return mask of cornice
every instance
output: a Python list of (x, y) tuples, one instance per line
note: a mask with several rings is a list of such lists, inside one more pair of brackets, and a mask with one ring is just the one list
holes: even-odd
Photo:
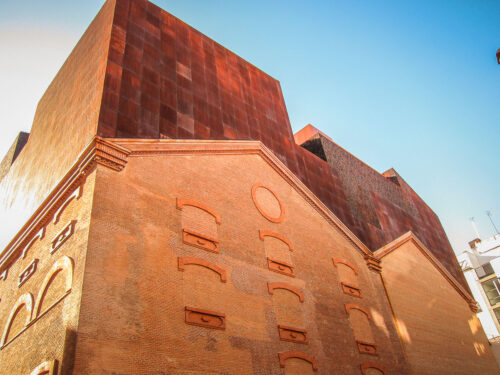
[(95, 136), (80, 154), (75, 163), (68, 171), (48, 196), (6, 247), (0, 254), (0, 275), (19, 257), (22, 256), (24, 249), (32, 243), (38, 233), (43, 233), (45, 227), (51, 221), (58, 210), (77, 189), (84, 184), (86, 178), (94, 169), (97, 164), (99, 164), (116, 171), (122, 170), (126, 164), (126, 159), (130, 152), (124, 148), (105, 139)]
[[(345, 226), (341, 220), (337, 217), (308, 189), (306, 185), (295, 176), (281, 160), (260, 141), (209, 140), (147, 139), (107, 139), (130, 151), (129, 157), (144, 157), (168, 155), (213, 154), (228, 155), (255, 154), (261, 156), (266, 163), (272, 168), (286, 181), (325, 219), (333, 226), (338, 229), (347, 240), (352, 243), (357, 250), (368, 260), (372, 263), (378, 263), (378, 261), (373, 259), (371, 251)], [(369, 269), (376, 270), (369, 265)]]
[(443, 276), (466, 301), (473, 312), (477, 312), (477, 304), (475, 300), (447, 269), (442, 264), (419, 239), (413, 232), (409, 231), (398, 238), (387, 244), (374, 252), (372, 255), (382, 263), (384, 257), (401, 248), (405, 244), (409, 242), (413, 243), (421, 252), (438, 270)]

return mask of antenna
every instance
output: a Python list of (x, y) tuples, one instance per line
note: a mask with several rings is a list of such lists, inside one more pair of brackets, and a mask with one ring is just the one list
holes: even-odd
[(495, 232), (495, 236), (497, 234), (499, 234), (499, 232), (495, 224), (492, 219), (492, 214), (491, 210), (488, 210), (487, 209), (486, 214), (489, 218), (493, 227), (494, 227)]
[(474, 217), (471, 217), (470, 220), (475, 233), (476, 233), (477, 238), (476, 236), (476, 238), (480, 239), (480, 235), (477, 228)]

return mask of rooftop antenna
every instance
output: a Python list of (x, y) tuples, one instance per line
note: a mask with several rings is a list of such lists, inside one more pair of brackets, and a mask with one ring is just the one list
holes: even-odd
[(479, 239), (480, 239), (480, 237), (475, 221), (474, 217), (471, 217), (470, 220), (475, 233), (476, 233), (476, 238)]
[(493, 227), (494, 227), (495, 232), (495, 236), (497, 234), (499, 234), (499, 232), (495, 224), (492, 219), (492, 214), (491, 210), (488, 210), (487, 209), (486, 214), (489, 218)]

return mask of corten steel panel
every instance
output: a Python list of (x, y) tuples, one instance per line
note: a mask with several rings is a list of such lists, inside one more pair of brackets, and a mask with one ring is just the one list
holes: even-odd
[(145, 1), (129, 1), (123, 0), (118, 2), (112, 33), (108, 67), (101, 113), (99, 135), (109, 137), (146, 138), (259, 139), (284, 159), (294, 158), (293, 152), (287, 155), (287, 145), (293, 147), (293, 137), (278, 81), (269, 76), (223, 47), (156, 6)]
[(3, 179), (10, 169), (15, 160), (26, 144), (30, 133), (20, 132), (6, 154), (3, 158), (0, 163), (0, 181)]

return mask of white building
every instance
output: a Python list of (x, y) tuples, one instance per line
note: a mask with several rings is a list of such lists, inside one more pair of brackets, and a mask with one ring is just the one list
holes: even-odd
[(457, 257), (474, 298), (479, 303), (477, 315), (490, 342), (492, 350), (500, 366), (500, 255), (500, 232), (494, 236), (483, 240), (477, 238), (469, 242), (470, 250), (465, 251)]
[(477, 315), (481, 322), (488, 338), (492, 341), (500, 336), (500, 233), (494, 236), (483, 240), (477, 238), (469, 243), (470, 249), (465, 251), (457, 257), (461, 266), (474, 298), (478, 302), (479, 308)]

